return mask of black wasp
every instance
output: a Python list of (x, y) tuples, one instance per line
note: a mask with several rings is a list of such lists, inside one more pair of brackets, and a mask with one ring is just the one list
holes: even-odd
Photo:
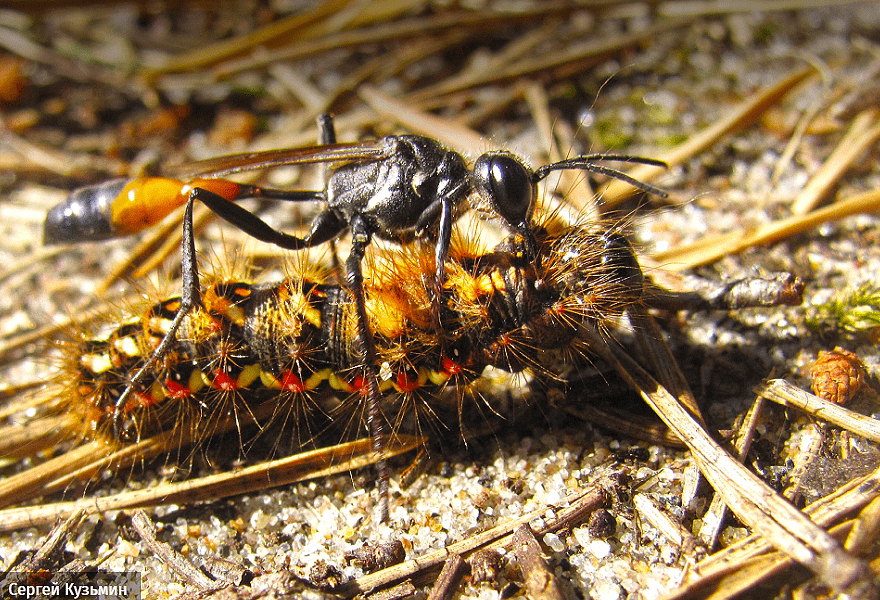
[[(537, 183), (556, 170), (577, 169), (608, 175), (627, 182), (644, 191), (665, 196), (665, 192), (594, 161), (607, 160), (666, 166), (661, 161), (633, 156), (592, 154), (574, 157), (532, 170), (520, 158), (506, 151), (494, 151), (481, 155), (470, 169), (462, 155), (427, 137), (415, 135), (388, 136), (377, 140), (338, 144), (331, 116), (320, 118), (321, 146), (226, 156), (193, 164), (187, 174), (200, 179), (181, 180), (159, 177), (112, 181), (74, 191), (66, 201), (50, 210), (45, 223), (46, 243), (93, 241), (134, 233), (159, 221), (177, 207), (186, 204), (183, 224), (181, 305), (164, 339), (116, 402), (114, 425), (121, 429), (121, 416), (134, 384), (139, 383), (167, 352), (186, 315), (201, 303), (192, 221), (192, 206), (197, 200), (252, 237), (294, 251), (331, 241), (349, 229), (352, 247), (345, 264), (346, 285), (354, 299), (363, 373), (361, 391), (366, 397), (368, 426), (375, 450), (381, 455), (385, 447), (384, 422), (381, 415), (376, 353), (365, 305), (362, 266), (365, 250), (374, 236), (404, 244), (423, 238), (435, 240), (436, 273), (434, 290), (441, 291), (454, 221), (469, 207), (468, 199), (475, 194), (514, 232), (522, 237), (531, 259), (538, 259), (531, 221), (537, 198)], [(239, 184), (219, 177), (238, 172), (285, 165), (329, 163), (325, 189), (317, 191), (289, 191)], [(314, 218), (308, 233), (301, 237), (278, 231), (233, 201), (246, 198), (263, 198), (290, 202), (322, 201), (327, 207)], [(383, 518), (387, 513), (387, 467), (379, 461), (379, 480)]]

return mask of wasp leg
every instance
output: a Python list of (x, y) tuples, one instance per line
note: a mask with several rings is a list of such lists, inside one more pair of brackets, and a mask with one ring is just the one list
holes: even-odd
[(320, 132), (319, 143), (322, 145), (337, 144), (337, 139), (333, 117), (331, 114), (324, 113), (320, 115), (317, 120), (318, 125)]
[(124, 409), (135, 388), (168, 351), (184, 319), (192, 309), (202, 305), (192, 220), (193, 205), (196, 200), (200, 201), (220, 216), (251, 236), (286, 249), (297, 250), (317, 245), (337, 237), (345, 228), (346, 224), (330, 211), (325, 211), (316, 217), (309, 233), (303, 238), (279, 232), (242, 207), (212, 192), (196, 187), (190, 191), (183, 222), (182, 263), (181, 267), (183, 286), (180, 306), (164, 337), (145, 363), (130, 381), (116, 402), (113, 413), (113, 433), (120, 439), (126, 435), (123, 421)]
[[(354, 297), (364, 379), (367, 395), (367, 420), (375, 451), (381, 457), (387, 446), (384, 423), (381, 414), (381, 393), (379, 389), (375, 346), (366, 311), (361, 262), (371, 238), (369, 225), (358, 215), (354, 216), (350, 225), (340, 220), (334, 212), (326, 210), (316, 217), (308, 234), (301, 238), (277, 231), (245, 209), (203, 189), (196, 188), (192, 191), (190, 200), (200, 200), (220, 216), (254, 238), (292, 250), (297, 250), (320, 244), (335, 238), (349, 225), (352, 231), (352, 248), (346, 263), (346, 276), (348, 288)], [(380, 499), (380, 520), (388, 520), (388, 466), (383, 458), (377, 464)]]
[[(338, 236), (348, 225), (333, 212), (326, 209), (313, 220), (309, 233), (302, 238), (281, 232), (273, 228), (246, 209), (216, 194), (201, 188), (194, 188), (191, 193), (191, 199), (199, 200), (219, 216), (252, 237), (264, 242), (270, 243), (289, 250), (300, 250), (324, 243)], [(314, 200), (323, 199), (323, 193), (315, 192)]]
[(377, 463), (378, 486), (380, 497), (379, 515), (381, 521), (387, 521), (389, 517), (388, 496), (389, 473), (387, 464), (383, 456), (387, 444), (384, 419), (381, 413), (381, 395), (378, 380), (376, 349), (366, 310), (362, 266), (366, 246), (370, 243), (370, 227), (359, 215), (355, 215), (351, 222), (352, 240), (352, 247), (346, 262), (346, 277), (348, 287), (354, 298), (357, 320), (358, 338), (360, 342), (361, 359), (367, 396), (367, 422), (375, 452), (380, 457)]
[(451, 242), (452, 222), (453, 224), (452, 205), (448, 198), (444, 200), (437, 199), (422, 213), (416, 226), (416, 231), (426, 230), (439, 218), (439, 223), (435, 245), (435, 276), (430, 288), (432, 308), (431, 314), (432, 326), (440, 343), (441, 351), (445, 351), (445, 338), (441, 320), (442, 291), (445, 278), (445, 262), (448, 255)]
[(193, 217), (194, 193), (187, 202), (183, 220), (182, 248), (181, 246), (182, 293), (179, 307), (164, 337), (145, 363), (129, 381), (125, 389), (116, 402), (113, 410), (112, 423), (114, 435), (119, 439), (126, 437), (123, 420), (124, 409), (135, 388), (162, 359), (167, 353), (184, 319), (194, 308), (202, 306), (201, 292), (193, 231)]
[[(337, 138), (333, 116), (327, 112), (318, 116), (317, 123), (319, 130), (319, 144), (326, 145), (337, 143)], [(335, 239), (329, 240), (330, 250), (330, 254), (333, 270), (337, 283), (341, 283), (339, 280), (339, 275), (342, 271), (342, 269)], [(326, 165), (324, 167), (324, 175), (326, 181), (328, 177), (328, 169)]]
[[(429, 231), (432, 225), (439, 219), (439, 224), (437, 232), (437, 239), (435, 249), (436, 279), (435, 283), (438, 289), (445, 278), (445, 262), (450, 248), (453, 219), (452, 210), (452, 201), (448, 197), (435, 200), (420, 216), (415, 228), (417, 232)], [(414, 237), (419, 237), (419, 233)]]
[(264, 188), (253, 186), (247, 186), (241, 185), (244, 191), (233, 199), (235, 200), (249, 198), (259, 198), (283, 201), (296, 202), (312, 202), (325, 200), (325, 194), (320, 191), (301, 191), (281, 190), (270, 188)]
[[(388, 494), (389, 471), (386, 461), (382, 457), (387, 445), (384, 419), (381, 414), (381, 393), (379, 389), (375, 343), (367, 318), (363, 284), (362, 263), (366, 247), (370, 241), (369, 227), (359, 217), (351, 222), (352, 234), (352, 247), (346, 263), (346, 276), (348, 287), (354, 296), (357, 320), (358, 338), (361, 342), (361, 360), (367, 392), (367, 422), (374, 450), (380, 458), (377, 464), (378, 486), (380, 496), (379, 505), (380, 520), (387, 521), (389, 517)], [(317, 119), (320, 132), (320, 144), (333, 144), (337, 141), (335, 128), (332, 115), (324, 114)], [(339, 267), (335, 244), (332, 249), (334, 265)], [(317, 223), (313, 223), (312, 232), (316, 229)]]

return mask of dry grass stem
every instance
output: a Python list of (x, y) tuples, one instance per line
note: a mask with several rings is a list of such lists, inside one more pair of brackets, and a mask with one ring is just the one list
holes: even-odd
[(4, 459), (20, 460), (29, 456), (33, 456), (45, 450), (54, 448), (68, 438), (62, 433), (65, 417), (45, 417), (30, 423), (0, 427), (0, 456)]
[(141, 510), (136, 510), (131, 518), (131, 525), (145, 543), (148, 549), (162, 560), (163, 564), (175, 572), (189, 584), (203, 590), (214, 588), (219, 584), (197, 568), (183, 556), (166, 543), (160, 542), (156, 539), (156, 532), (155, 527), (146, 514)]
[(0, 282), (6, 283), (15, 277), (19, 277), (30, 269), (34, 269), (39, 268), (39, 265), (65, 251), (65, 249), (60, 247), (45, 247), (37, 250), (23, 258), (9, 265), (4, 265), (3, 270), (0, 270)]
[(600, 334), (595, 333), (593, 337), (596, 349), (603, 357), (616, 367), (621, 376), (640, 392), (643, 398), (670, 428), (684, 440), (700, 465), (703, 474), (740, 520), (764, 536), (777, 548), (810, 569), (835, 589), (865, 593), (869, 583), (867, 566), (844, 551), (838, 542), (775, 492), (755, 475), (732, 457), (710, 437), (706, 431), (681, 404), (639, 365), (619, 349), (602, 346)]
[(30, 164), (30, 168), (38, 167), (45, 172), (72, 177), (86, 173), (109, 173), (113, 174), (127, 172), (127, 167), (124, 163), (103, 157), (97, 158), (88, 154), (76, 154), (59, 150), (30, 142), (7, 129), (2, 119), (0, 119), (0, 135), (4, 144), (12, 148), (25, 161)]
[[(21, 473), (7, 477), (0, 482), (0, 506), (7, 506), (24, 502), (42, 494), (45, 486), (60, 476), (62, 476), (79, 465), (92, 464), (95, 456), (106, 456), (106, 449), (103, 443), (91, 442), (80, 446), (69, 451), (59, 458), (51, 459)], [(106, 466), (102, 461), (101, 466)]]
[[(140, 441), (115, 448), (103, 441), (87, 442), (25, 471), (8, 477), (0, 482), (0, 506), (19, 504), (38, 496), (45, 495), (90, 481), (97, 473), (110, 469), (119, 472), (157, 456), (166, 455), (182, 458), (186, 456), (185, 448), (202, 437), (205, 433), (189, 429), (184, 431), (168, 431)], [(212, 424), (212, 435), (219, 435), (248, 425), (239, 415), (229, 414)], [(264, 423), (276, 416), (277, 406), (272, 402), (266, 402), (254, 408), (249, 416), (255, 423)], [(34, 440), (34, 445), (47, 443), (46, 441)]]
[(466, 564), (460, 554), (454, 554), (446, 560), (440, 573), (428, 596), (428, 600), (448, 600), (453, 596), (460, 583), (461, 579), (464, 574)]
[[(268, 67), (275, 63), (308, 57), (335, 50), (404, 39), (417, 39), (429, 30), (439, 37), (446, 36), (451, 29), (470, 31), (472, 35), (477, 35), (488, 27), (496, 28), (533, 18), (539, 13), (542, 17), (555, 12), (571, 12), (570, 3), (544, 3), (540, 10), (533, 9), (522, 12), (498, 13), (474, 11), (449, 11), (440, 14), (394, 20), (354, 29), (312, 35), (296, 44), (269, 51), (260, 52), (258, 56), (226, 60), (223, 55), (209, 56), (210, 52), (204, 52), (206, 60), (215, 65), (210, 72), (211, 79), (222, 79), (244, 71)], [(178, 58), (170, 63), (174, 68), (178, 68)], [(155, 77), (155, 72), (148, 72), (147, 77)], [(456, 38), (450, 35), (447, 42)], [(187, 70), (192, 68), (186, 64)]]
[[(659, 380), (663, 381), (666, 389), (677, 398), (681, 405), (689, 411), (692, 417), (705, 426), (700, 408), (692, 391), (669, 347), (663, 340), (663, 333), (656, 321), (647, 311), (644, 306), (636, 305), (630, 309), (629, 316), (637, 333), (636, 340), (639, 350), (643, 355)], [(686, 444), (688, 440), (682, 439)]]
[(774, 380), (769, 382), (759, 393), (765, 398), (781, 405), (799, 409), (819, 420), (838, 426), (848, 431), (876, 442), (880, 442), (880, 420), (860, 414), (801, 389), (784, 380)]
[[(711, 147), (724, 136), (741, 130), (753, 123), (767, 110), (778, 104), (781, 99), (816, 72), (812, 67), (805, 67), (797, 70), (781, 80), (776, 85), (761, 91), (745, 100), (725, 118), (689, 138), (688, 140), (658, 157), (671, 167), (681, 164)], [(612, 180), (599, 192), (604, 206), (612, 207), (639, 191), (628, 183), (618, 180)], [(626, 172), (635, 179), (649, 183), (654, 181), (665, 172), (664, 168), (647, 165), (641, 165)]]
[[(752, 589), (769, 578), (783, 573), (795, 565), (791, 559), (778, 552), (770, 551), (768, 541), (754, 534), (709, 557), (697, 565), (694, 578), (672, 594), (664, 596), (664, 600), (682, 600), (697, 598), (719, 600), (736, 597), (743, 592)], [(851, 482), (832, 494), (806, 507), (804, 512), (820, 525), (829, 528), (829, 533), (837, 540), (846, 540), (845, 549), (855, 554), (868, 543), (872, 543), (875, 538), (871, 537), (869, 541), (861, 535), (870, 535), (873, 531), (878, 489), (880, 482), (880, 470)], [(855, 519), (842, 520), (860, 508), (862, 513)], [(861, 525), (861, 532), (855, 533)], [(707, 590), (715, 590), (710, 595)]]
[(809, 425), (805, 432), (807, 439), (811, 442), (805, 447), (799, 447), (792, 459), (795, 466), (788, 478), (789, 482), (782, 494), (794, 504), (799, 504), (807, 484), (807, 479), (826, 441), (827, 425), (814, 423)]
[[(705, 546), (710, 550), (715, 547), (718, 537), (727, 515), (727, 507), (722, 497), (717, 494), (713, 498), (711, 504), (702, 517), (702, 525), (699, 532), (699, 536)], [(760, 421), (764, 404), (764, 397), (758, 396), (746, 416), (737, 434), (734, 444), (736, 458), (741, 462), (748, 453), (755, 430)]]
[(584, 490), (579, 490), (571, 494), (558, 506), (544, 506), (490, 529), (421, 556), (387, 568), (375, 573), (369, 574), (347, 583), (334, 590), (338, 595), (349, 596), (368, 592), (437, 567), (454, 555), (466, 557), (475, 550), (508, 547), (512, 544), (513, 532), (519, 527), (540, 518), (544, 524), (534, 533), (540, 535), (579, 523), (595, 510), (605, 504), (608, 499), (607, 489), (614, 486), (614, 482), (608, 479), (600, 479)]
[(584, 404), (576, 406), (567, 406), (565, 411), (589, 423), (601, 423), (602, 427), (626, 437), (670, 447), (682, 448), (687, 446), (673, 433), (661, 423), (656, 421), (652, 422), (637, 415), (614, 411), (612, 407), (606, 408)]
[(246, 35), (215, 43), (175, 57), (160, 68), (146, 71), (143, 75), (148, 79), (154, 79), (161, 74), (200, 70), (262, 46), (271, 46), (273, 42), (278, 43), (279, 39), (287, 40), (292, 39), (308, 40), (320, 32), (320, 27), (315, 26), (352, 4), (352, 0), (329, 0), (319, 4), (312, 10), (294, 14)]
[[(771, 542), (759, 534), (752, 535), (710, 556), (698, 564), (694, 572), (694, 578), (677, 591), (666, 596), (663, 600), (683, 600), (687, 598), (705, 598), (705, 589), (718, 588), (720, 595), (715, 598), (731, 597), (790, 567), (792, 563), (782, 556), (767, 552), (771, 550)], [(818, 526), (829, 528), (841, 522), (844, 518), (875, 500), (880, 492), (880, 468), (867, 476), (853, 480), (833, 493), (807, 506), (804, 511)]]
[(527, 597), (533, 600), (562, 600), (563, 596), (555, 576), (542, 556), (542, 549), (529, 525), (524, 523), (514, 531), (512, 544), (513, 551), (523, 575)]
[(57, 391), (40, 389), (34, 394), (24, 394), (45, 386), (44, 380), (34, 382), (23, 382), (19, 385), (5, 386), (0, 394), (0, 399), (5, 400), (0, 410), (0, 419), (6, 419), (17, 414), (21, 414), (29, 410), (36, 412), (44, 410), (50, 410), (57, 404)]
[(880, 534), (880, 498), (876, 498), (862, 509), (857, 518), (853, 520), (853, 525), (846, 539), (844, 546), (846, 550), (856, 555), (869, 555)]
[[(464, 81), (442, 82), (418, 91), (413, 99), (422, 100), (432, 97), (444, 96), (463, 89), (525, 77), (531, 74), (564, 68), (581, 70), (596, 64), (621, 50), (650, 39), (662, 33), (688, 24), (691, 19), (668, 19), (630, 33), (617, 34), (608, 38), (571, 45), (565, 49), (536, 56), (530, 56), (510, 64), (505, 68), (482, 72)], [(547, 18), (544, 13), (539, 18)]]
[[(375, 463), (378, 459), (372, 451), (371, 440), (363, 439), (306, 452), (229, 472), (173, 483), (155, 485), (147, 489), (120, 493), (115, 495), (11, 509), (0, 510), (0, 531), (8, 531), (30, 526), (38, 526), (50, 523), (59, 515), (66, 515), (82, 509), (91, 513), (176, 503), (182, 504), (206, 501), (243, 494), (296, 482), (359, 469)], [(420, 446), (424, 440), (409, 436), (402, 436), (389, 445), (384, 458), (389, 458)], [(87, 446), (81, 446), (95, 454), (95, 449)]]
[(697, 539), (681, 524), (675, 521), (647, 494), (636, 494), (633, 498), (633, 504), (640, 517), (659, 531), (664, 537), (681, 550), (691, 550), (697, 545)]
[(710, 263), (730, 254), (735, 254), (754, 246), (775, 242), (808, 230), (818, 225), (857, 214), (880, 211), (880, 191), (868, 191), (839, 201), (806, 214), (787, 217), (758, 227), (752, 231), (743, 230), (709, 236), (692, 245), (682, 245), (667, 251), (654, 254), (652, 260), (662, 263), (665, 268), (671, 270), (683, 270)]
[(809, 182), (797, 197), (792, 206), (792, 215), (805, 215), (815, 208), (857, 159), (880, 138), (880, 110), (871, 108), (860, 113), (853, 119), (849, 129), (825, 162), (815, 173)]

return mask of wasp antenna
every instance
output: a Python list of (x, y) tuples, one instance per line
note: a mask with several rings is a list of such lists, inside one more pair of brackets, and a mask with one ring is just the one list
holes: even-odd
[(650, 193), (662, 198), (667, 198), (668, 194), (665, 190), (634, 178), (618, 170), (611, 168), (593, 164), (589, 168), (590, 171), (609, 176), (629, 184), (645, 192)]
[(605, 154), (601, 154), (591, 156), (577, 157), (571, 160), (576, 160), (579, 158), (585, 158), (587, 162), (592, 162), (596, 160), (622, 162), (642, 164), (667, 168), (669, 167), (668, 163), (662, 160), (653, 158), (629, 155)]
[(638, 180), (616, 169), (597, 164), (593, 160), (611, 160), (636, 163), (662, 167), (668, 167), (666, 162), (654, 159), (624, 155), (586, 155), (553, 163), (536, 169), (531, 179), (536, 182), (545, 178), (554, 171), (573, 169), (579, 169), (609, 176), (629, 184), (641, 190), (664, 198), (668, 197), (668, 193), (660, 188)]
[(559, 170), (572, 169), (585, 169), (592, 170), (596, 165), (596, 161), (609, 161), (634, 163), (660, 167), (664, 168), (668, 168), (668, 163), (661, 160), (639, 156), (608, 154), (592, 154), (588, 155), (583, 155), (560, 161), (538, 168), (535, 172), (535, 176), (539, 179), (546, 177), (550, 172)]
[(584, 169), (593, 171), (597, 166), (595, 161), (611, 161), (635, 163), (668, 168), (668, 163), (661, 160), (644, 157), (625, 155), (593, 154), (589, 155), (583, 155), (549, 164), (538, 168), (534, 173), (533, 180), (536, 181), (543, 179), (551, 172), (560, 170), (575, 169)]

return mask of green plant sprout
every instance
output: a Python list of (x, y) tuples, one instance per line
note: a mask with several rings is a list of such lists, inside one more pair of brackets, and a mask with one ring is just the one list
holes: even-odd
[(880, 333), (880, 286), (874, 283), (866, 283), (853, 290), (839, 294), (827, 302), (816, 306), (816, 314), (807, 317), (807, 324), (810, 328), (818, 331), (841, 330), (851, 333)]

